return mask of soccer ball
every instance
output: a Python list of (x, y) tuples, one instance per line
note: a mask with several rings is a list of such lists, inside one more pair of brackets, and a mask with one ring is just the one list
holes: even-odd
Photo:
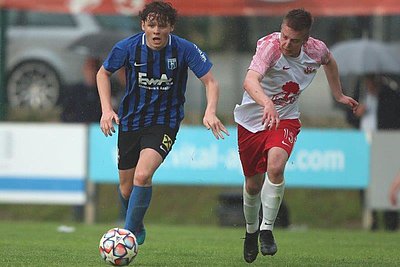
[(116, 228), (112, 228), (105, 233), (102, 237), (99, 244), (99, 249), (102, 259), (106, 262), (115, 266), (124, 266), (129, 264), (136, 256), (138, 252), (138, 246), (135, 235), (127, 229)]

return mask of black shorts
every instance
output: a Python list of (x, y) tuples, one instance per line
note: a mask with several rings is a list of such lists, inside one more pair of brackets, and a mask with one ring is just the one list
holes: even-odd
[(156, 125), (130, 132), (126, 132), (118, 131), (118, 170), (124, 170), (134, 168), (137, 164), (141, 150), (147, 148), (151, 148), (158, 152), (164, 160), (172, 148), (179, 128), (173, 129), (165, 125)]

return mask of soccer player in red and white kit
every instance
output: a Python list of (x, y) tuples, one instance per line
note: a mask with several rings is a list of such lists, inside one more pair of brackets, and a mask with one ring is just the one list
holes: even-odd
[[(243, 204), (246, 223), (246, 234), (244, 244), (244, 260), (249, 263), (255, 260), (259, 252), (258, 242), (260, 242), (260, 250), (263, 255), (274, 255), (278, 250), (272, 232), (274, 224), (284, 193), (284, 169), (292, 150), (301, 126), (298, 100), (301, 93), (312, 82), (318, 68), (323, 65), (330, 88), (335, 100), (356, 110), (358, 103), (354, 99), (343, 94), (339, 77), (337, 64), (327, 47), (323, 42), (309, 36), (313, 20), (312, 15), (303, 9), (293, 9), (286, 14), (281, 25), (281, 31), (270, 34), (258, 40), (255, 54), (248, 69), (243, 85), (245, 90), (241, 104), (236, 106), (234, 112), (235, 121), (238, 125), (238, 143), (240, 159), (245, 177), (245, 182), (243, 192)], [(264, 217), (259, 225), (259, 213), (261, 205)]]

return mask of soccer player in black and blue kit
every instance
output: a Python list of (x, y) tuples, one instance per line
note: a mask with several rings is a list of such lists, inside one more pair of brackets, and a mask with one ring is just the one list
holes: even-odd
[[(216, 139), (224, 138), (224, 134), (229, 135), (228, 131), (218, 118), (216, 112), (219, 93), (219, 87), (211, 71), (212, 64), (205, 53), (200, 50), (195, 44), (172, 34), (177, 16), (177, 11), (168, 3), (160, 1), (155, 1), (146, 5), (140, 13), (142, 32), (122, 40), (115, 45), (97, 74), (97, 82), (102, 111), (100, 126), (106, 137), (111, 135), (115, 132), (113, 122), (119, 125), (118, 130), (118, 146), (119, 194), (123, 207), (127, 210), (124, 228), (128, 229), (134, 233), (137, 238), (138, 244), (143, 244), (146, 234), (143, 222), (144, 215), (149, 206), (152, 194), (152, 179), (153, 175), (170, 151), (184, 115), (185, 94), (189, 67), (206, 87), (207, 105), (203, 119), (203, 124), (207, 129), (211, 129)], [(126, 90), (119, 107), (118, 115), (112, 109), (110, 75), (121, 68), (125, 68), (126, 82)]]

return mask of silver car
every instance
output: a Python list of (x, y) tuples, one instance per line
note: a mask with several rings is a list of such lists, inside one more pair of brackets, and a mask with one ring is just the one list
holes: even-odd
[(96, 16), (88, 14), (65, 14), (10, 10), (8, 14), (6, 66), (7, 88), (7, 102), (11, 108), (23, 107), (37, 109), (47, 109), (58, 105), (63, 85), (76, 83), (83, 79), (81, 71), (85, 57), (69, 48), (71, 44), (86, 35), (106, 30), (117, 31), (124, 31), (132, 33), (138, 30), (138, 24), (132, 17), (124, 16)]

